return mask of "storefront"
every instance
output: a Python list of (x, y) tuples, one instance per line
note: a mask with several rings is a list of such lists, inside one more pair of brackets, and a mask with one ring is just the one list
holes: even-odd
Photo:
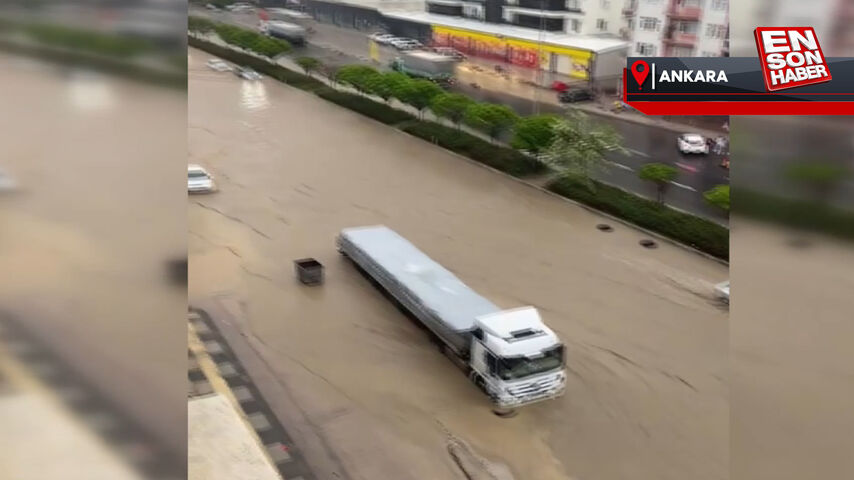
[(589, 79), (589, 74), (595, 55), (589, 51), (544, 43), (535, 43), (531, 41), (500, 36), (434, 24), (431, 26), (433, 43), (437, 46), (446, 46), (454, 48), (470, 56), (494, 60), (529, 69), (541, 70), (546, 74), (542, 81), (550, 83), (554, 81), (585, 81)]

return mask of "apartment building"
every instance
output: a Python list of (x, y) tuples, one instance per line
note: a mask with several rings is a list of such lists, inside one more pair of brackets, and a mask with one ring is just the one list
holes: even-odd
[(623, 9), (624, 27), (620, 33), (623, 38), (631, 42), (630, 55), (645, 56), (668, 56), (679, 57), (702, 56), (712, 57), (728, 55), (729, 17), (729, 0), (627, 0)]
[(426, 11), (430, 13), (465, 18), (498, 24), (502, 23), (547, 32), (585, 35), (602, 34), (617, 35), (622, 26), (621, 7), (622, 0), (426, 0)]

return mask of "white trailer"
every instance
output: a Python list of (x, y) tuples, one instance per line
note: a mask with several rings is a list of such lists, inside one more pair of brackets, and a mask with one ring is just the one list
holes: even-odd
[(517, 407), (560, 396), (565, 390), (564, 346), (555, 333), (543, 323), (536, 308), (530, 307), (502, 310), (464, 284), (455, 276), (385, 225), (344, 229), (337, 238), (337, 250), (352, 261), (415, 318), (430, 330), (440, 342), (443, 352), (465, 371), (473, 382), (488, 395), (497, 408), (506, 413)]

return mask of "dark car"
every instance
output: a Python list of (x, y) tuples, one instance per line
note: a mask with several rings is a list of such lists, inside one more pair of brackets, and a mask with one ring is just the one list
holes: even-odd
[(593, 94), (591, 90), (579, 88), (575, 89), (570, 88), (572, 89), (565, 90), (558, 93), (558, 97), (560, 102), (565, 103), (572, 103), (587, 100), (593, 99)]

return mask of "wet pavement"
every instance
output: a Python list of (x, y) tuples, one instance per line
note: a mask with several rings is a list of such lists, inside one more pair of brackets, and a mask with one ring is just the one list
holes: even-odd
[(183, 154), (186, 143), (186, 106), (184, 92), (163, 89), (14, 56), (0, 55), (4, 67), (0, 73), (5, 88), (0, 96), (4, 108), (0, 116), (0, 142), (5, 147), (0, 167), (17, 180), (19, 190), (0, 197), (0, 306), (20, 320), (32, 337), (80, 379), (142, 428), (162, 447), (181, 461), (176, 464), (186, 473), (186, 412), (181, 392), (185, 384), (183, 373), (174, 371), (174, 364), (184, 364), (185, 340), (174, 321), (186, 312), (186, 290), (168, 282), (167, 261), (186, 256), (186, 217), (175, 209), (185, 201)]
[[(313, 429), (353, 478), (462, 478), (448, 452), (449, 434), (468, 443), (482, 456), (521, 479), (724, 479), (728, 472), (727, 310), (712, 300), (713, 285), (729, 276), (725, 266), (666, 242), (652, 251), (637, 245), (644, 235), (618, 223), (610, 234), (595, 229), (604, 218), (298, 90), (267, 79), (249, 83), (205, 68), (206, 53), (190, 50), (189, 161), (210, 168), (221, 191), (189, 198), (190, 301), (195, 303), (226, 296), (241, 306), (236, 326), (305, 415)], [(567, 344), (570, 377), (566, 397), (526, 408), (514, 419), (501, 419), (491, 414), (487, 400), (430, 342), (427, 337), (335, 252), (333, 238), (341, 228), (380, 222), (395, 229), (502, 308), (533, 304)], [(326, 266), (326, 283), (319, 287), (301, 287), (294, 277), (292, 259), (314, 257)]]

